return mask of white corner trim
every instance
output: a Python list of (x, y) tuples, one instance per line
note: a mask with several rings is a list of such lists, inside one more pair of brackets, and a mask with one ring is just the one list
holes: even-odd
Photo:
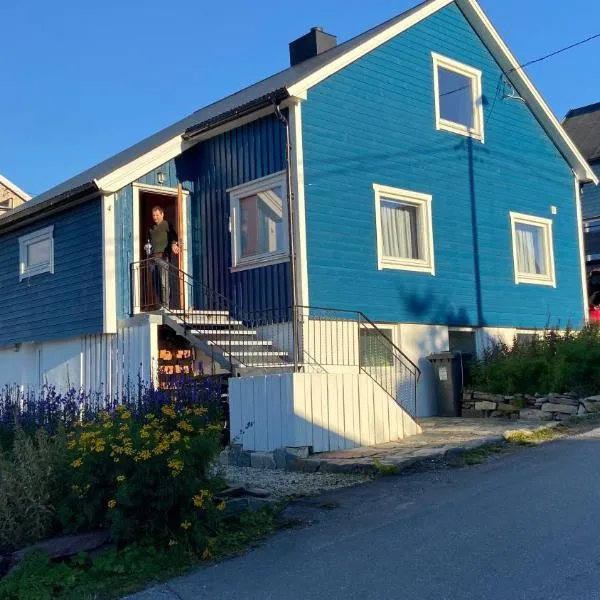
[(102, 254), (103, 268), (103, 320), (104, 324), (103, 331), (106, 334), (117, 334), (116, 295), (116, 251), (115, 228), (115, 194), (102, 195), (102, 226), (103, 250)]
[[(435, 120), (436, 129), (447, 131), (476, 139), (484, 143), (484, 122), (482, 92), (482, 71), (432, 51), (433, 69)], [(443, 68), (454, 73), (468, 78), (472, 84), (473, 128), (441, 118), (439, 79), (439, 68)]]
[(580, 188), (580, 183), (576, 175), (574, 173), (575, 196), (578, 240), (580, 265), (584, 315), (584, 322), (589, 322), (589, 302), (587, 282), (586, 271), (586, 263), (584, 241), (584, 224), (582, 216), (582, 202)]
[[(551, 219), (524, 214), (510, 211), (511, 237), (515, 284), (526, 284), (543, 285), (556, 287), (555, 258), (553, 247), (553, 232), (552, 228), (553, 222)], [(518, 222), (527, 225), (531, 225), (542, 228), (544, 237), (544, 257), (548, 270), (547, 274), (539, 275), (519, 272), (518, 266), (516, 246), (516, 226)]]
[(479, 4), (474, 0), (455, 0), (458, 6), (496, 59), (518, 92), (539, 120), (547, 133), (554, 141), (574, 170), (581, 181), (590, 181), (598, 185), (599, 179), (570, 138), (529, 78), (496, 30)]
[(305, 195), (302, 119), (302, 105), (300, 101), (290, 106), (289, 113), (291, 153), (292, 187), (294, 202), (295, 217), (294, 221), (296, 229), (295, 244), (297, 283), (297, 301), (300, 306), (310, 306), (308, 274), (307, 253)]
[(248, 257), (241, 257), (240, 238), (239, 234), (240, 228), (240, 200), (244, 198), (270, 189), (277, 186), (282, 188), (282, 221), (285, 225), (288, 221), (287, 192), (287, 171), (280, 171), (273, 174), (227, 189), (230, 201), (230, 227), (232, 272), (242, 270), (264, 266), (289, 259), (289, 248), (288, 229), (284, 225), (283, 232), (283, 248), (273, 252), (268, 252)]
[(31, 196), (24, 191), (12, 182), (6, 178), (0, 175), (0, 183), (22, 199), (22, 200), (27, 201), (31, 199)]
[[(19, 247), (19, 281), (21, 282), (31, 277), (45, 273), (49, 273), (54, 274), (54, 239), (53, 235), (54, 229), (54, 224), (22, 236), (18, 237)], [(48, 261), (31, 267), (28, 264), (28, 247), (33, 244), (37, 243), (49, 240), (49, 254)]]
[[(432, 219), (432, 197), (431, 195), (373, 183), (375, 207), (376, 235), (376, 243), (378, 270), (393, 269), (427, 273), (435, 276), (435, 260)], [(401, 258), (384, 256), (381, 211), (381, 203), (383, 199), (413, 204), (418, 207), (421, 212), (421, 222), (423, 226), (419, 234), (424, 237), (423, 246), (426, 252), (426, 258), (420, 259)]]

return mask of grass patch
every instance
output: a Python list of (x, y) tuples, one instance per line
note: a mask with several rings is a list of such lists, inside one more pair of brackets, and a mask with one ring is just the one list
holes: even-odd
[(121, 550), (109, 549), (92, 559), (87, 554), (81, 554), (64, 563), (52, 563), (45, 553), (38, 552), (30, 555), (9, 575), (0, 582), (0, 600), (112, 600), (140, 590), (152, 583), (169, 579), (215, 559), (220, 559), (236, 555), (257, 544), (276, 529), (276, 517), (280, 507), (273, 507), (254, 512), (246, 512), (231, 518), (227, 519), (210, 552), (202, 557), (187, 552), (178, 546), (163, 550), (152, 547), (134, 544)]
[(505, 444), (492, 444), (483, 446), (465, 451), (460, 456), (460, 465), (465, 466), (470, 466), (480, 464), (491, 457), (508, 452), (511, 449)]
[(399, 474), (399, 469), (397, 465), (383, 464), (378, 458), (373, 459), (373, 464), (377, 471), (377, 477), (391, 476)]
[(527, 446), (535, 445), (553, 440), (564, 435), (564, 432), (560, 426), (551, 428), (549, 427), (542, 427), (532, 431), (530, 430), (518, 430), (506, 432), (504, 436), (508, 443)]

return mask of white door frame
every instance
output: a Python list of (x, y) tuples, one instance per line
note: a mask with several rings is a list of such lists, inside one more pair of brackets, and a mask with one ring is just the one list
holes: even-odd
[[(132, 183), (132, 189), (133, 229), (133, 262), (138, 262), (141, 257), (141, 250), (143, 246), (140, 236), (140, 193), (145, 192), (150, 192), (177, 197), (178, 192), (177, 188), (141, 183)], [(182, 212), (181, 219), (183, 231), (178, 231), (177, 233), (184, 249), (184, 264), (180, 266), (184, 272), (190, 273), (191, 257), (191, 253), (188, 244), (188, 225), (187, 212), (189, 204), (189, 198), (190, 192), (184, 189), (182, 191)], [(135, 280), (135, 298), (139, 297), (139, 282), (137, 278)], [(139, 313), (139, 308), (134, 305), (134, 314)], [(186, 305), (190, 302), (186, 293)]]

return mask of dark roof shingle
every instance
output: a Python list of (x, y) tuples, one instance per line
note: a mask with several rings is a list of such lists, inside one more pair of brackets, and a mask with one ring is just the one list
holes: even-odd
[(577, 146), (587, 161), (592, 162), (600, 159), (600, 103), (596, 103), (591, 105), (570, 110), (563, 121), (563, 125), (568, 134)]

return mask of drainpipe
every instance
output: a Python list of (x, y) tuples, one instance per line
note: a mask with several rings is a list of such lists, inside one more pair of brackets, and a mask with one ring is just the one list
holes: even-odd
[(289, 255), (290, 259), (291, 298), (292, 310), (292, 343), (293, 365), (294, 372), (298, 371), (299, 354), (298, 333), (299, 327), (297, 309), (296, 265), (294, 213), (294, 200), (292, 188), (291, 158), (290, 128), (288, 119), (282, 114), (279, 103), (273, 105), (277, 117), (285, 127), (286, 135), (286, 170), (287, 192), (288, 224)]

